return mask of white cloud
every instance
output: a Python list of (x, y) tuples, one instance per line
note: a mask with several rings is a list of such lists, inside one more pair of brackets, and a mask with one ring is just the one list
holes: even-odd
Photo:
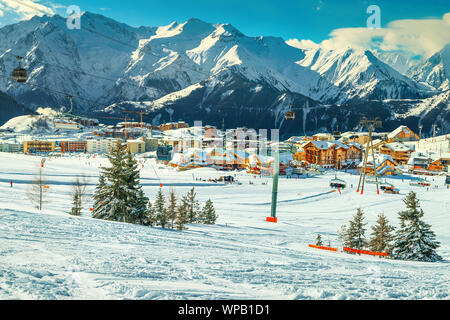
[(12, 11), (18, 15), (22, 19), (29, 19), (36, 15), (41, 16), (45, 14), (51, 15), (55, 14), (54, 10), (38, 2), (40, 0), (1, 0), (4, 5), (4, 11)]
[(397, 20), (388, 24), (386, 28), (377, 29), (361, 28), (345, 28), (333, 30), (330, 34), (331, 38), (322, 42), (321, 45), (327, 48), (333, 49), (345, 47), (351, 47), (367, 49), (377, 49), (385, 51), (403, 51), (415, 55), (422, 55), (427, 57), (442, 49), (445, 45), (450, 43), (450, 13), (446, 13), (441, 19), (417, 19)]
[(291, 46), (296, 48), (303, 49), (315, 49), (319, 47), (320, 45), (311, 40), (300, 40), (300, 41), (297, 39), (289, 39), (286, 43)]

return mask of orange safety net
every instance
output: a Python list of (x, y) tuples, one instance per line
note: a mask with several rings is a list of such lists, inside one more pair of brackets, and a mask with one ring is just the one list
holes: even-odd
[(386, 256), (389, 254), (380, 252), (375, 252), (363, 250), (359, 250), (346, 247), (343, 247), (343, 250), (349, 252), (357, 253), (360, 254), (364, 254), (378, 256)]
[(310, 244), (309, 243), (309, 247), (313, 248), (318, 249), (324, 250), (337, 252), (339, 250), (336, 248), (334, 248), (322, 246), (318, 246)]

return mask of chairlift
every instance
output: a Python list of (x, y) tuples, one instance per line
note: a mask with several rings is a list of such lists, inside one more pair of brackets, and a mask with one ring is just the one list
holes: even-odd
[(27, 70), (21, 67), (21, 61), (23, 58), (19, 56), (17, 56), (18, 63), (18, 67), (12, 71), (12, 80), (19, 83), (24, 83), (27, 81), (28, 77)]
[(344, 180), (340, 179), (338, 179), (335, 175), (335, 178), (331, 179), (330, 182), (330, 187), (340, 189), (345, 189), (346, 185), (346, 182)]

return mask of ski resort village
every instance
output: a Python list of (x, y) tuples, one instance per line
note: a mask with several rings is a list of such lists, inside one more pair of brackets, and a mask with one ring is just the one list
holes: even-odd
[[(294, 1), (283, 4), (268, 1), (137, 1), (124, 5), (113, 0), (99, 10), (97, 1), (78, 0), (80, 8), (65, 0), (0, 0), (0, 300), (419, 300), (450, 300), (450, 37), (450, 13), (442, 6), (408, 1), (383, 1), (384, 8), (355, 1), (350, 6), (336, 1)], [(373, 24), (382, 9), (383, 24)], [(208, 22), (223, 16), (223, 20), (235, 23)]]
[(98, 119), (87, 119), (40, 108), (37, 114), (14, 117), (1, 126), (0, 231), (2, 235), (0, 298), (36, 299), (186, 299), (448, 299), (450, 246), (449, 151), (450, 134), (423, 138), (404, 125), (391, 132), (379, 132), (377, 120), (362, 119), (359, 130), (350, 132), (323, 132), (310, 136), (295, 136), (276, 142), (276, 130), (269, 139), (266, 133), (244, 128), (227, 129), (206, 125), (181, 122), (154, 125), (138, 121), (119, 122), (114, 125), (105, 125)]

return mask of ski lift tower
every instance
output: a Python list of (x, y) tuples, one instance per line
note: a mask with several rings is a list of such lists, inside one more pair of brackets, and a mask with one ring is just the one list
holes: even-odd
[(277, 144), (276, 146), (272, 145), (273, 149), (275, 146), (275, 150), (273, 150), (275, 154), (275, 158), (273, 166), (273, 176), (272, 195), (271, 212), (271, 216), (266, 218), (267, 223), (268, 222), (277, 223), (276, 211), (277, 203), (278, 186), (279, 174), (279, 170), (280, 158), (279, 151), (279, 147)]
[(377, 194), (379, 194), (379, 186), (377, 176), (376, 168), (374, 151), (373, 144), (372, 135), (375, 128), (380, 128), (382, 125), (381, 119), (377, 118), (370, 120), (365, 117), (363, 117), (360, 121), (361, 128), (368, 128), (369, 134), (367, 143), (363, 159), (363, 165), (362, 170), (360, 174), (359, 184), (358, 185), (357, 192), (361, 191), (361, 195), (363, 195), (366, 176), (367, 171), (367, 167), (368, 155), (370, 150), (372, 151), (373, 163), (374, 174), (375, 178), (375, 182), (377, 186)]

